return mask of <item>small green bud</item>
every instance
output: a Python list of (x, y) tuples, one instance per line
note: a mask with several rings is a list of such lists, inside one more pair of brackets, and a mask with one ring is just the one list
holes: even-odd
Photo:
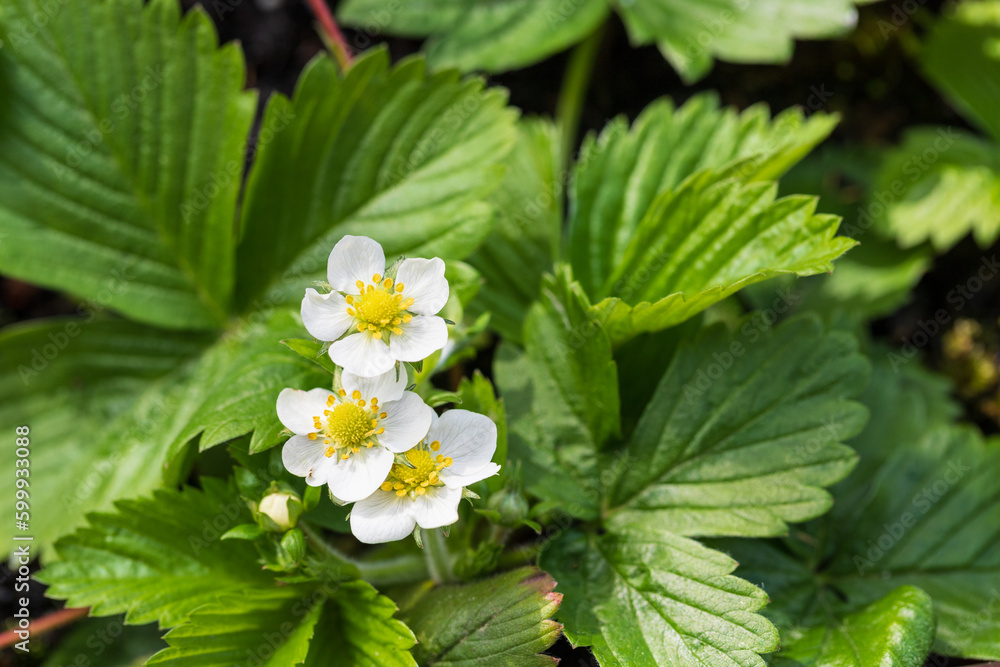
[(281, 559), (286, 567), (290, 569), (303, 560), (305, 553), (305, 542), (303, 533), (300, 529), (296, 528), (287, 532), (282, 538), (280, 543)]
[(488, 497), (487, 508), (498, 513), (500, 519), (499, 523), (504, 526), (515, 526), (528, 517), (530, 507), (521, 490), (515, 485), (508, 485)]

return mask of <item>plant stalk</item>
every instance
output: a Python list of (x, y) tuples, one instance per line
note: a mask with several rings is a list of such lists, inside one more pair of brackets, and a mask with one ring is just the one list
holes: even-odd
[(456, 581), (453, 566), (453, 559), (447, 547), (445, 536), (441, 529), (423, 531), (423, 543), (428, 570), (431, 577), (436, 583), (448, 583)]
[(560, 133), (562, 162), (564, 172), (568, 170), (579, 128), (583, 105), (589, 85), (604, 31), (602, 24), (592, 33), (575, 47), (571, 53), (561, 88), (556, 111), (556, 118)]
[(353, 63), (352, 53), (335, 19), (326, 4), (326, 0), (307, 0), (321, 27), (325, 38), (324, 40), (332, 52), (342, 72), (346, 72)]

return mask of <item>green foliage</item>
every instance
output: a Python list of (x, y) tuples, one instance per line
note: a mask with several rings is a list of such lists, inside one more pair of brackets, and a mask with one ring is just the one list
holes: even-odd
[(876, 191), (890, 200), (881, 224), (906, 248), (929, 240), (939, 252), (948, 249), (971, 231), (981, 247), (988, 247), (1000, 234), (1000, 146), (953, 128), (921, 128), (907, 133), (902, 146), (887, 157), (875, 185)]
[(922, 667), (929, 651), (935, 623), (931, 599), (920, 589), (904, 585), (872, 604), (829, 625), (812, 628), (792, 635), (772, 663), (776, 667), (809, 667), (825, 665), (834, 665), (846, 667), (866, 667), (871, 664), (889, 667)]
[(645, 396), (645, 410), (625, 447), (618, 447), (621, 426), (617, 410), (619, 381), (608, 338), (567, 267), (543, 283), (543, 300), (533, 307), (525, 324), (525, 353), (502, 350), (496, 371), (511, 421), (511, 450), (524, 461), (527, 489), (570, 515), (591, 520), (591, 533), (572, 530), (558, 537), (543, 554), (541, 563), (558, 581), (568, 600), (560, 616), (573, 643), (591, 645), (602, 664), (764, 664), (759, 654), (777, 648), (777, 631), (756, 613), (767, 600), (762, 591), (730, 574), (736, 562), (681, 535), (774, 535), (786, 530), (785, 522), (809, 519), (830, 508), (830, 496), (820, 488), (840, 480), (854, 464), (855, 454), (838, 442), (855, 434), (864, 423), (865, 409), (848, 399), (863, 388), (869, 368), (848, 334), (824, 332), (815, 318), (798, 318), (771, 330), (743, 326), (740, 337), (720, 327), (707, 330), (693, 344), (681, 346), (652, 396)]
[(875, 186), (886, 209), (881, 218), (882, 227), (892, 233), (905, 248), (929, 241), (939, 253), (947, 250), (970, 232), (981, 247), (989, 247), (1000, 235), (1000, 93), (1000, 2), (987, 0), (960, 4), (950, 7), (943, 18), (934, 23), (926, 43), (919, 53), (920, 62), (928, 78), (971, 122), (984, 130), (990, 138), (976, 137), (953, 127), (919, 128), (908, 132), (901, 147), (887, 157)]
[(500, 359), (495, 369), (497, 381), (508, 407), (510, 444), (512, 451), (525, 462), (525, 480), (527, 489), (545, 499), (561, 503), (564, 510), (574, 516), (593, 519), (598, 513), (598, 485), (597, 452), (619, 432), (618, 380), (609, 342), (602, 328), (589, 314), (586, 298), (566, 267), (559, 267), (557, 275), (543, 280), (542, 299), (529, 310), (524, 332), (526, 351), (522, 356), (509, 347), (501, 348)]
[[(277, 443), (282, 426), (274, 416), (274, 398), (286, 385), (310, 388), (329, 384), (329, 377), (309, 362), (292, 354), (277, 341), (302, 330), (289, 313), (276, 310), (269, 320), (258, 324), (242, 323), (216, 342), (207, 334), (175, 333), (105, 318), (60, 320), (10, 327), (0, 334), (0, 397), (0, 422), (10, 433), (17, 424), (29, 424), (34, 441), (46, 444), (31, 451), (32, 530), (42, 551), (59, 536), (73, 530), (88, 511), (108, 509), (115, 499), (141, 496), (165, 483), (180, 481), (187, 472), (184, 454), (187, 443), (197, 439), (202, 450), (252, 431), (251, 448), (255, 452)], [(14, 450), (6, 449), (0, 459), (13, 469)], [(14, 496), (3, 499), (4, 506), (13, 511)], [(13, 526), (3, 528), (8, 536)]]
[(67, 601), (69, 607), (89, 606), (93, 615), (99, 616), (125, 613), (127, 623), (139, 624), (157, 621), (164, 627), (176, 625), (198, 607), (249, 587), (274, 587), (273, 577), (260, 569), (256, 552), (243, 541), (220, 539), (227, 529), (252, 520), (249, 511), (219, 480), (203, 478), (204, 491), (188, 488), (180, 492), (161, 490), (147, 498), (116, 502), (117, 513), (90, 514), (90, 525), (59, 541), (56, 548), (60, 560), (49, 564), (38, 578), (49, 585), (47, 595)]
[(752, 4), (737, 0), (714, 0), (708, 3), (684, 3), (667, 0), (642, 0), (638, 2), (610, 2), (606, 0), (580, 0), (570, 3), (553, 0), (504, 0), (488, 3), (471, 0), (445, 0), (438, 2), (392, 4), (386, 0), (348, 0), (339, 10), (340, 19), (350, 25), (411, 37), (430, 36), (425, 49), (434, 67), (454, 66), (466, 70), (503, 71), (531, 65), (583, 39), (606, 19), (612, 7), (620, 13), (634, 45), (656, 43), (672, 65), (690, 83), (707, 74), (715, 57), (734, 62), (782, 62), (790, 58), (795, 38), (826, 38), (842, 34), (855, 25), (856, 11), (850, 0), (838, 0), (818, 6), (802, 0), (773, 0)]
[[(974, 430), (946, 425), (955, 416), (955, 408), (946, 397), (947, 385), (916, 367), (901, 366), (883, 353), (864, 401), (880, 419), (875, 420), (852, 442), (861, 457), (857, 472), (834, 488), (834, 510), (780, 542), (728, 541), (718, 544), (741, 562), (740, 575), (764, 585), (774, 601), (766, 614), (789, 636), (795, 636), (805, 627), (811, 637), (835, 631), (840, 619), (878, 601), (903, 585), (919, 588), (932, 598), (938, 626), (935, 640), (932, 626), (916, 626), (909, 639), (917, 647), (934, 639), (934, 650), (943, 654), (988, 659), (1000, 658), (1000, 646), (989, 614), (1000, 569), (1000, 534), (998, 530), (1000, 449), (996, 441), (985, 442)], [(882, 642), (888, 646), (896, 633), (889, 628)]]
[(0, 9), (0, 95), (4, 100), (0, 117), (0, 223), (7, 237), (0, 245), (0, 270), (9, 275), (65, 291), (124, 313), (135, 320), (172, 328), (215, 328), (223, 322), (234, 290), (234, 217), (244, 158), (244, 145), (254, 113), (256, 94), (242, 91), (246, 71), (239, 46), (231, 44), (219, 49), (212, 24), (203, 12), (190, 12), (182, 20), (176, 0), (157, 0), (147, 5), (129, 0), (66, 3), (54, 11), (35, 0), (11, 0)]
[(473, 667), (485, 664), (497, 667), (540, 667), (556, 664), (555, 658), (538, 655), (554, 643), (561, 633), (562, 626), (548, 619), (559, 607), (563, 595), (553, 592), (556, 580), (534, 567), (524, 567), (477, 583), (437, 587), (423, 596), (403, 614), (418, 639), (413, 653), (419, 664), (429, 667)]
[(313, 586), (294, 585), (266, 590), (251, 590), (199, 608), (186, 622), (170, 631), (165, 637), (171, 647), (155, 655), (148, 663), (173, 667), (228, 667), (236, 661), (253, 660), (256, 665), (279, 667), (302, 664), (308, 667), (336, 664), (379, 667), (417, 667), (408, 650), (413, 644), (415, 638), (402, 622), (391, 618), (396, 610), (395, 605), (364, 582), (354, 581), (335, 586)]
[(505, 107), (506, 95), (499, 89), (485, 89), (481, 79), (461, 79), (455, 71), (426, 75), (424, 61), (412, 58), (390, 69), (387, 51), (377, 50), (357, 60), (349, 72), (342, 77), (328, 58), (315, 59), (301, 76), (292, 100), (277, 94), (270, 99), (261, 127), (273, 129), (270, 142), (261, 138), (257, 158), (249, 176), (241, 222), (242, 236), (237, 253), (237, 298), (241, 308), (253, 307), (254, 302), (275, 303), (300, 299), (304, 284), (324, 278), (329, 250), (343, 234), (364, 234), (382, 243), (388, 260), (402, 254), (460, 259), (474, 250), (490, 232), (494, 212), (483, 200), (499, 184), (505, 170), (501, 162), (515, 141), (514, 111)]
[(692, 540), (667, 533), (654, 522), (631, 525), (626, 532), (611, 531), (598, 537), (571, 531), (560, 536), (542, 556), (542, 566), (557, 578), (567, 596), (560, 618), (566, 623), (565, 634), (577, 645), (590, 645), (603, 667), (653, 667), (670, 664), (707, 666), (740, 665), (765, 665), (759, 654), (776, 650), (779, 636), (774, 627), (756, 612), (768, 602), (764, 591), (730, 574), (737, 562)]
[(517, 142), (507, 161), (508, 170), (499, 188), (489, 198), (497, 208), (498, 218), (492, 234), (469, 260), (482, 275), (484, 282), (478, 297), (472, 304), (473, 313), (490, 312), (490, 327), (509, 340), (520, 343), (525, 310), (538, 298), (542, 273), (551, 266), (559, 247), (563, 214), (564, 174), (561, 173), (559, 135), (555, 125), (549, 121), (532, 119), (520, 122)]
[(617, 507), (611, 525), (655, 524), (682, 535), (777, 535), (787, 530), (786, 522), (802, 521), (827, 511), (832, 501), (823, 488), (846, 476), (857, 460), (853, 450), (839, 443), (859, 432), (866, 419), (866, 409), (849, 399), (860, 392), (868, 378), (868, 363), (857, 353), (854, 338), (841, 332), (825, 333), (815, 318), (798, 318), (765, 332), (744, 326), (737, 337), (719, 327), (708, 329), (691, 345), (682, 346), (645, 408), (626, 449), (624, 471), (610, 495), (611, 507)]
[(981, 0), (976, 2), (958, 3), (949, 6), (943, 18), (934, 22), (927, 40), (919, 54), (921, 64), (929, 80), (938, 88), (971, 120), (996, 141), (1000, 141), (1000, 52), (997, 48), (997, 41), (1000, 37), (1000, 3), (995, 0)]
[(493, 198), (502, 215), (494, 233), (472, 260), (486, 280), (478, 308), (494, 312), (494, 328), (510, 340), (520, 341), (522, 314), (538, 296), (543, 273), (560, 247), (615, 345), (636, 335), (676, 325), (747, 285), (781, 274), (807, 275), (831, 270), (831, 262), (854, 244), (846, 238), (834, 238), (837, 222), (833, 216), (814, 215), (815, 200), (803, 196), (775, 200), (775, 188), (768, 181), (783, 174), (831, 131), (837, 117), (818, 113), (806, 120), (799, 110), (786, 111), (771, 120), (765, 106), (754, 106), (741, 114), (719, 108), (715, 96), (698, 95), (678, 109), (664, 99), (648, 107), (630, 128), (623, 118), (614, 119), (598, 137), (588, 137), (572, 170), (567, 238), (560, 243), (559, 232), (564, 175), (558, 169), (560, 151), (554, 126), (536, 123), (522, 125), (521, 140), (510, 159), (510, 171)]

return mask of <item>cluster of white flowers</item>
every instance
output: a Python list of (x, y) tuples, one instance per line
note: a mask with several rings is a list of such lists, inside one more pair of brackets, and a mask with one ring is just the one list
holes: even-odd
[(398, 362), (419, 362), (445, 346), (448, 339), (447, 323), (437, 315), (448, 299), (449, 288), (442, 259), (407, 259), (387, 269), (381, 245), (366, 237), (345, 236), (332, 250), (328, 264), (329, 294), (307, 288), (301, 309), (303, 323), (311, 335), (330, 344), (329, 356), (342, 370), (336, 391), (319, 388), (309, 390), (283, 389), (277, 400), (278, 419), (294, 434), (282, 448), (284, 467), (313, 486), (328, 484), (332, 496), (344, 503), (355, 502), (349, 519), (353, 534), (364, 543), (382, 543), (407, 537), (415, 528), (432, 529), (456, 523), (464, 487), (498, 473), (500, 467), (491, 461), (496, 448), (497, 426), (486, 416), (455, 408), (439, 416), (416, 394), (407, 390), (407, 368)]

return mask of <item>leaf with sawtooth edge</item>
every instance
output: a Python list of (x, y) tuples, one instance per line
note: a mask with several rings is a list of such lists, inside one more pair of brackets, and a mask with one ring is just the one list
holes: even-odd
[(785, 533), (788, 522), (805, 521), (826, 511), (833, 501), (823, 488), (843, 478), (853, 467), (857, 458), (852, 449), (839, 443), (860, 431), (868, 415), (864, 407), (850, 399), (861, 391), (868, 379), (869, 365), (857, 351), (854, 337), (844, 332), (826, 332), (816, 317), (796, 317), (763, 332), (749, 320), (737, 335), (721, 326), (711, 327), (677, 352), (631, 436), (622, 475), (610, 493), (610, 525), (625, 530), (634, 523), (642, 525), (654, 519), (665, 529), (684, 535), (710, 536), (715, 535), (769, 536)]
[(420, 665), (450, 667), (474, 667), (485, 664), (495, 667), (543, 667), (558, 662), (555, 658), (539, 655), (553, 644), (561, 633), (562, 626), (548, 619), (560, 606), (562, 594), (552, 592), (556, 584), (552, 577), (534, 567), (525, 567), (474, 583), (440, 586), (423, 595), (404, 615), (417, 638), (414, 654)]
[(256, 93), (243, 91), (246, 66), (236, 43), (219, 48), (214, 28), (202, 9), (191, 10), (182, 18), (177, 0), (155, 0), (147, 5), (133, 0), (102, 0), (62, 3), (54, 13), (38, 0), (8, 0), (0, 9), (0, 132), (0, 224), (6, 237), (0, 245), (0, 272), (70, 293), (121, 311), (133, 319), (170, 328), (215, 328), (225, 320), (233, 288), (234, 242), (233, 225), (244, 157), (244, 147), (256, 106)]
[(588, 536), (573, 529), (562, 534), (542, 553), (540, 566), (553, 574), (566, 596), (559, 617), (565, 624), (566, 635), (576, 645), (589, 645), (603, 667), (650, 667), (678, 664), (706, 667), (759, 667), (765, 664), (759, 653), (774, 651), (778, 645), (778, 631), (758, 612), (769, 599), (762, 590), (730, 574), (737, 564), (728, 556), (666, 531), (653, 521), (620, 533), (613, 529), (601, 536)]
[(423, 60), (411, 57), (390, 68), (387, 50), (377, 49), (357, 59), (344, 77), (328, 57), (313, 59), (301, 76), (291, 100), (279, 94), (270, 98), (262, 127), (275, 126), (272, 139), (260, 147), (248, 180), (242, 212), (242, 238), (237, 250), (237, 302), (240, 309), (301, 299), (302, 286), (325, 277), (329, 251), (344, 234), (362, 234), (380, 242), (390, 263), (399, 255), (460, 259), (471, 253), (489, 234), (495, 211), (482, 200), (499, 185), (504, 172), (503, 160), (515, 141), (515, 110), (505, 107), (506, 95), (500, 88), (486, 89), (481, 78), (462, 79), (454, 70), (428, 75)]

